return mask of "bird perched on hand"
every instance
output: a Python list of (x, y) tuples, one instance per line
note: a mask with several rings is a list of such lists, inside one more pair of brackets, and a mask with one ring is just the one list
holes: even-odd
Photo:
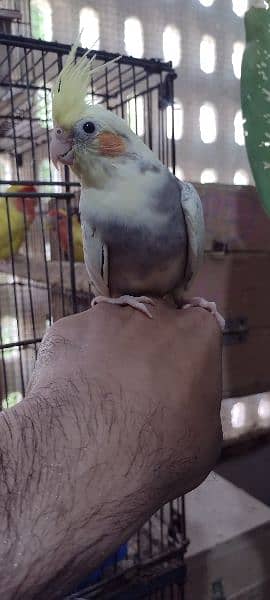
[[(28, 229), (35, 219), (35, 214), (36, 198), (24, 196), (13, 197), (3, 198), (0, 198), (0, 260), (6, 260), (17, 253), (25, 239), (27, 229)], [(32, 193), (37, 191), (35, 187), (31, 185), (11, 185), (7, 190), (7, 193), (14, 193), (18, 192), (27, 194), (28, 193)]]
[[(190, 283), (198, 270), (202, 260), (204, 243), (204, 223), (202, 207), (198, 194), (191, 184), (178, 181), (153, 153), (129, 127), (125, 121), (99, 105), (92, 105), (87, 102), (87, 93), (93, 74), (105, 67), (108, 63), (92, 69), (93, 58), (89, 59), (88, 52), (76, 60), (77, 47), (73, 46), (64, 67), (58, 76), (52, 90), (52, 105), (54, 126), (51, 143), (51, 155), (56, 166), (59, 161), (70, 166), (81, 182), (80, 213), (83, 236), (85, 260), (94, 297), (93, 303), (106, 302), (129, 305), (152, 317), (147, 304), (154, 304), (153, 297), (163, 297), (169, 294), (173, 296), (178, 305), (183, 305), (183, 291)], [(216, 310), (214, 303), (208, 303), (202, 299), (196, 298), (188, 301), (187, 305), (202, 306), (213, 312), (223, 327), (224, 322)]]
[[(53, 230), (57, 235), (59, 231), (59, 237), (60, 245), (65, 257), (69, 256), (68, 255), (69, 244), (68, 235), (68, 218), (67, 213), (65, 209), (52, 209), (47, 213), (49, 228)], [(82, 235), (80, 223), (79, 216), (78, 214), (74, 212), (71, 217), (72, 221), (72, 234), (73, 242), (74, 260), (77, 262), (84, 262), (83, 246)]]

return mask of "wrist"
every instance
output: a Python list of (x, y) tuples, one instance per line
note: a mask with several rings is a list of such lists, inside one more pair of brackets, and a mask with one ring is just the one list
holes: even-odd
[[(26, 598), (48, 598), (48, 592), (43, 592), (43, 586), (51, 590), (51, 598), (59, 597), (53, 582), (48, 586), (48, 572), (53, 580), (57, 572), (65, 570), (72, 559), (76, 571), (93, 568), (132, 534), (155, 508), (148, 482), (148, 464), (142, 453), (142, 448), (136, 446), (136, 428), (138, 424), (134, 418), (132, 428), (128, 417), (128, 397), (121, 398), (115, 386), (109, 386), (97, 379), (87, 384), (88, 389), (87, 402), (80, 400), (86, 397), (86, 390), (80, 389), (84, 384), (81, 377), (77, 381), (73, 374), (72, 384), (73, 394), (59, 378), (56, 383), (38, 388), (34, 383), (30, 396), (17, 406), (3, 414), (3, 434), (1, 444), (5, 457), (3, 475), (9, 492), (3, 511), (5, 518), (4, 548), (1, 573), (6, 573), (0, 583), (0, 592), (5, 593), (7, 599), (12, 598), (18, 588)], [(69, 589), (68, 580), (60, 590), (61, 577), (57, 584), (62, 595), (64, 590)], [(8, 558), (10, 569), (3, 569)], [(89, 539), (96, 542), (89, 548)], [(68, 577), (74, 577), (74, 569)]]

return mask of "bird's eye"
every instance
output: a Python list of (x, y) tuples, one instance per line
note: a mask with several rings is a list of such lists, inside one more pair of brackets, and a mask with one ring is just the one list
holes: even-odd
[(94, 132), (95, 130), (95, 126), (93, 122), (87, 122), (83, 125), (83, 129), (86, 133), (90, 134)]

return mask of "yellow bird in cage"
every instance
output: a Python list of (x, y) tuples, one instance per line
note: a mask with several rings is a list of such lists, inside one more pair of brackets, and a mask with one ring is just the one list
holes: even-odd
[[(12, 196), (5, 198), (0, 198), (0, 260), (7, 260), (13, 255), (17, 254), (25, 239), (28, 229), (35, 219), (35, 207), (38, 199), (31, 197)], [(37, 191), (33, 185), (18, 185), (11, 185), (7, 190), (7, 193), (32, 193)]]

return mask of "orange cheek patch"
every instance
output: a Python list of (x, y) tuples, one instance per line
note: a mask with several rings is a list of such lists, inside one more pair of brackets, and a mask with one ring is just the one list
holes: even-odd
[(105, 132), (98, 135), (98, 139), (100, 152), (103, 156), (110, 156), (112, 157), (121, 155), (125, 153), (125, 145), (124, 141), (122, 137), (116, 134), (108, 132)]

